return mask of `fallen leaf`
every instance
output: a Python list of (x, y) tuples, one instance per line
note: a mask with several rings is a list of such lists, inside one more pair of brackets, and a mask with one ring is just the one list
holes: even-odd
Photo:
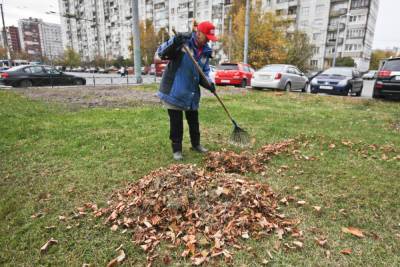
[(360, 238), (363, 238), (364, 236), (363, 232), (360, 229), (352, 227), (342, 227), (342, 232), (347, 233), (349, 233)]
[(303, 243), (299, 241), (293, 241), (292, 243), (299, 248), (303, 248)]
[(249, 232), (246, 232), (242, 233), (242, 238), (246, 239), (250, 238), (249, 234), (247, 233)]
[(330, 144), (329, 147), (331, 149), (333, 149), (337, 146), (334, 144)]
[(327, 239), (323, 238), (325, 239), (321, 239), (315, 238), (316, 243), (320, 246), (322, 247), (326, 247), (325, 246), (327, 243)]
[(46, 242), (40, 249), (40, 252), (43, 253), (47, 252), (50, 246), (54, 244), (58, 244), (58, 241), (52, 238)]
[(118, 225), (114, 224), (110, 229), (112, 231), (117, 231), (118, 229)]
[(350, 255), (352, 253), (352, 249), (350, 248), (346, 248), (348, 249), (344, 249), (340, 251), (340, 253), (346, 255)]
[(297, 201), (298, 206), (299, 205), (303, 205), (306, 204), (306, 201), (302, 200), (301, 200)]
[(320, 212), (321, 211), (321, 207), (319, 206), (313, 206), (314, 209), (318, 212)]
[(331, 252), (328, 250), (325, 251), (326, 258), (330, 259), (331, 255)]
[(300, 190), (300, 187), (298, 186), (294, 186), (294, 190), (296, 190), (296, 191)]
[(119, 255), (108, 263), (107, 266), (108, 267), (113, 267), (117, 266), (125, 260), (126, 256), (125, 252), (121, 249), (119, 252)]
[(65, 221), (66, 219), (66, 217), (62, 215), (61, 215), (58, 217), (60, 221)]

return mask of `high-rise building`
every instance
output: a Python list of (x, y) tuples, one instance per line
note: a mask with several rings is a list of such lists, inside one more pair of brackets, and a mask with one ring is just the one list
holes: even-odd
[[(63, 33), (64, 45), (72, 48), (80, 54), (84, 60), (89, 61), (94, 59), (98, 55), (111, 59), (120, 56), (127, 58), (131, 57), (131, 53), (128, 49), (130, 45), (130, 39), (132, 36), (132, 0), (100, 0), (96, 1), (68, 0), (59, 0), (59, 6), (61, 17)], [(179, 31), (190, 31), (195, 13), (196, 19), (213, 21), (218, 26), (216, 30), (217, 35), (221, 30), (223, 12), (227, 12), (230, 5), (230, 0), (179, 0), (175, 1), (169, 0), (139, 0), (139, 16), (142, 21), (148, 19), (152, 21), (156, 31), (164, 28), (171, 32), (173, 28)]]
[(25, 51), (30, 55), (37, 59), (40, 59), (42, 55), (41, 41), (40, 38), (39, 25), (43, 21), (39, 19), (30, 18), (28, 19), (23, 19), (19, 20), (19, 34), (21, 41), (21, 48)]
[(58, 24), (50, 23), (46, 23), (44, 22), (39, 24), (40, 39), (42, 52), (42, 55), (50, 59), (51, 59), (62, 56), (64, 51), (64, 49), (62, 41), (61, 30), (61, 26)]
[(11, 53), (14, 53), (21, 52), (21, 44), (20, 40), (18, 27), (12, 26), (8, 26), (10, 27), (6, 27), (6, 30), (8, 45)]
[[(331, 66), (336, 46), (337, 57), (353, 57), (360, 70), (368, 70), (379, 3), (379, 0), (264, 0), (256, 1), (252, 0), (253, 7), (260, 4), (261, 10), (274, 13), (287, 19), (292, 22), (288, 30), (289, 33), (298, 30), (306, 32), (315, 47), (313, 56), (310, 62), (311, 66), (316, 69), (321, 69)], [(60, 9), (65, 45), (73, 48), (80, 53), (85, 60), (92, 60), (98, 55), (114, 58), (121, 56), (127, 58), (131, 56), (128, 48), (130, 44), (129, 39), (132, 35), (132, 26), (131, 22), (132, 14), (132, 0), (103, 0), (93, 1), (71, 0), (59, 0)], [(219, 35), (228, 29), (229, 20), (227, 15), (233, 1), (227, 0), (139, 0), (139, 12), (140, 20), (151, 19), (157, 31), (164, 28), (171, 32), (173, 28), (181, 32), (190, 30), (194, 18), (198, 21), (210, 20), (216, 25), (216, 34)], [(220, 51), (216, 58), (222, 60), (227, 58)], [(218, 52), (221, 44), (213, 44)]]
[(360, 70), (368, 70), (372, 49), (372, 45), (379, 4), (379, 0), (262, 0), (262, 7), (264, 11), (274, 12), (278, 15), (285, 16), (293, 21), (291, 30), (297, 29), (306, 32), (315, 47), (314, 51), (314, 55), (310, 62), (312, 67), (316, 69), (323, 69), (331, 66), (335, 52), (335, 46), (337, 58), (342, 57), (352, 57)]

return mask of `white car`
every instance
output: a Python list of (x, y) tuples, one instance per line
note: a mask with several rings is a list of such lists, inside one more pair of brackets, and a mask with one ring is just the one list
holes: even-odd
[(372, 80), (375, 79), (378, 71), (374, 70), (371, 70), (369, 71), (362, 76), (362, 79), (368, 80)]
[(290, 65), (278, 64), (272, 64), (264, 67), (254, 73), (251, 82), (251, 86), (255, 89), (269, 88), (274, 89), (279, 89), (288, 91), (295, 90), (301, 90), (302, 92), (306, 92), (308, 84), (308, 78), (299, 70), (294, 66)]

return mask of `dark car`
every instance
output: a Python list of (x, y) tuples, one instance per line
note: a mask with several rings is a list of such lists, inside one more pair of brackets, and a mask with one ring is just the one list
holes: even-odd
[(400, 58), (394, 58), (385, 60), (378, 73), (376, 81), (374, 86), (373, 93), (373, 98), (400, 98)]
[(334, 67), (329, 69), (328, 69), (323, 72), (315, 77), (311, 82), (311, 93), (317, 93), (321, 92), (330, 94), (343, 95), (347, 96), (349, 93), (353, 94), (357, 96), (361, 96), (362, 91), (363, 87), (363, 81), (359, 72), (353, 68), (347, 67)]
[(48, 66), (38, 65), (24, 65), (11, 68), (5, 72), (1, 73), (0, 84), (8, 86), (19, 87), (42, 86), (47, 86), (52, 85), (56, 86), (65, 85), (85, 85), (86, 81), (84, 78), (66, 74)]

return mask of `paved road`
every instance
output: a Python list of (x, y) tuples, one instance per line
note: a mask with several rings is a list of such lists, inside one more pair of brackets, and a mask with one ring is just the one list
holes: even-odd
[[(117, 74), (102, 74), (94, 73), (96, 74), (88, 73), (79, 73), (73, 72), (75, 73), (68, 73), (70, 74), (86, 78), (87, 84), (89, 86), (93, 86), (93, 77), (95, 77), (95, 85), (100, 85), (121, 84), (119, 85), (128, 84), (135, 84), (136, 80), (134, 75), (130, 75), (127, 77), (122, 77)], [(364, 86), (363, 88), (362, 97), (367, 98), (372, 98), (372, 94), (374, 82), (374, 80), (364, 80)], [(147, 84), (155, 82), (154, 75), (142, 75), (143, 83)], [(160, 82), (161, 78), (157, 77), (155, 81)]]
[[(128, 84), (134, 84), (136, 83), (136, 79), (134, 75), (130, 75), (123, 77), (119, 75), (114, 73), (112, 74), (86, 73), (74, 72), (71, 73), (67, 72), (69, 74), (77, 76), (86, 78), (86, 84), (89, 86), (93, 86), (93, 80), (95, 80), (95, 85), (106, 85), (117, 84), (115, 85), (121, 84), (119, 85)], [(155, 79), (154, 75), (142, 75), (143, 83), (147, 84), (150, 83), (154, 83)], [(160, 77), (158, 77), (157, 76), (156, 81), (160, 82)]]
[[(373, 90), (373, 88), (375, 80), (364, 80), (363, 90), (362, 93), (361, 97), (364, 98), (372, 98)], [(307, 91), (310, 92), (310, 88), (308, 88)], [(326, 94), (322, 94), (322, 93), (319, 95), (328, 95)]]

